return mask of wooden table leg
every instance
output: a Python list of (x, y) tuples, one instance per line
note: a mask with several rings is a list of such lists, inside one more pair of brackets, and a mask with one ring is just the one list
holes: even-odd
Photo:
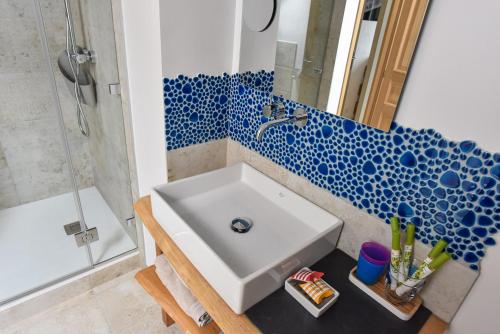
[(449, 325), (436, 316), (432, 314), (426, 322), (419, 332), (419, 334), (432, 334), (443, 333), (447, 330), (448, 326)]
[(168, 313), (163, 310), (162, 311), (162, 319), (165, 325), (168, 327), (174, 324), (175, 323), (174, 319), (169, 316)]
[(157, 256), (161, 254), (162, 254), (162, 252), (158, 245), (158, 244), (155, 243), (156, 254)]

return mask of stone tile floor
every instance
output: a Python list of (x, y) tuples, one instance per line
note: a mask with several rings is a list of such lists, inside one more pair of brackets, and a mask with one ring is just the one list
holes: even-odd
[(116, 334), (133, 334), (137, 333), (144, 334), (179, 334), (183, 332), (175, 325), (168, 328), (163, 324), (159, 307), (134, 279), (135, 271), (108, 282), (63, 303), (51, 307), (29, 318), (24, 319), (5, 328), (0, 328), (0, 334), (69, 334)]

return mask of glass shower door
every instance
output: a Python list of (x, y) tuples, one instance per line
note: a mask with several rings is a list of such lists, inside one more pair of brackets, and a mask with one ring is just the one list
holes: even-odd
[[(110, 0), (89, 1), (81, 0), (36, 0), (40, 2), (44, 21), (50, 22), (57, 28), (52, 29), (46, 24), (45, 33), (49, 40), (49, 52), (53, 65), (53, 72), (68, 140), (70, 155), (73, 165), (78, 196), (86, 226), (97, 234), (98, 239), (89, 243), (94, 265), (109, 260), (136, 248), (136, 230), (135, 226), (125, 129), (120, 92), (112, 8)], [(79, 85), (76, 90), (80, 93), (75, 95), (74, 79), (76, 74)]]
[[(0, 275), (0, 305), (36, 290), (92, 268), (96, 265), (136, 249), (137, 244), (124, 120), (121, 102), (111, 0), (96, 1), (74, 0), (17, 0), (0, 2), (0, 39), (3, 47), (0, 53), (0, 261), (2, 268)], [(92, 56), (78, 45), (98, 52), (97, 62), (85, 63), (85, 56)], [(75, 77), (82, 81), (81, 92), (71, 82)], [(70, 68), (77, 62), (83, 64), (81, 68)], [(79, 98), (81, 106), (77, 109), (75, 96)], [(73, 34), (67, 34), (69, 27)], [(68, 41), (75, 41), (72, 47)]]
[[(68, 143), (57, 95), (54, 90), (52, 74), (48, 67), (49, 55), (47, 45), (56, 41), (46, 39), (40, 26), (36, 9), (31, 0), (2, 2), (0, 39), (6, 47), (0, 54), (0, 262), (2, 266), (0, 277), (0, 305), (68, 277), (92, 268), (91, 254), (87, 242), (80, 248), (76, 244), (74, 236), (66, 233), (64, 226), (75, 222), (80, 225), (82, 215), (77, 201), (73, 170), (68, 153)], [(57, 29), (52, 22), (46, 22), (46, 28)]]

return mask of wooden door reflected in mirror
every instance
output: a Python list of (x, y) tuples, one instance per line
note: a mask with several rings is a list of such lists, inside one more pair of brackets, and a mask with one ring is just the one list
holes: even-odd
[(427, 0), (282, 0), (280, 6), (275, 69), (275, 79), (273, 93), (319, 109), (345, 117), (382, 130), (388, 131), (393, 120), (428, 4)]

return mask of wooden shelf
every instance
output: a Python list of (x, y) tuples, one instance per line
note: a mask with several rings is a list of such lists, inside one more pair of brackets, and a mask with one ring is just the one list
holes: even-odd
[(216, 323), (212, 322), (204, 327), (198, 327), (196, 323), (182, 310), (168, 290), (162, 283), (156, 274), (155, 270), (155, 266), (150, 266), (138, 272), (135, 277), (140, 284), (157, 302), (161, 307), (178, 325), (184, 332), (194, 334), (219, 334), (220, 330)]
[[(239, 315), (233, 312), (231, 309), (192, 264), (159, 224), (153, 216), (152, 213), (150, 196), (141, 198), (137, 201), (134, 207), (139, 217), (154, 239), (158, 248), (164, 255), (179, 276), (210, 315), (220, 329), (226, 334), (256, 334), (260, 333), (256, 326), (244, 315)], [(173, 316), (167, 311), (168, 315)]]

